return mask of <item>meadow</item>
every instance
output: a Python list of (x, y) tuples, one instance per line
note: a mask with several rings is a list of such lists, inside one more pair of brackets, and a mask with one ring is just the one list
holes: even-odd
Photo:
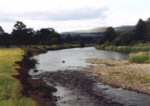
[(15, 69), (20, 67), (14, 63), (17, 61), (21, 61), (22, 57), (22, 55), (24, 55), (25, 51), (19, 48), (1, 48), (0, 51), (0, 106), (36, 106), (36, 103), (30, 98), (25, 97), (21, 94), (21, 90), (22, 88), (21, 84), (19, 80), (13, 77), (14, 75), (18, 75), (19, 73)]

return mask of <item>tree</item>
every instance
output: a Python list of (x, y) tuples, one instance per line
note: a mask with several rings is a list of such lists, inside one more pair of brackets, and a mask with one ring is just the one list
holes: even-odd
[(4, 31), (2, 27), (0, 25), (0, 34), (4, 33)]
[(27, 33), (26, 26), (23, 22), (17, 21), (15, 25), (14, 24), (14, 28), (12, 32), (12, 39), (14, 44), (18, 45), (22, 45), (26, 43), (26, 39)]
[(14, 24), (14, 28), (11, 35), (12, 35), (12, 40), (13, 44), (18, 45), (28, 45), (35, 44), (35, 39), (36, 41), (35, 36), (35, 31), (31, 28), (27, 28), (25, 24), (23, 22), (17, 21), (15, 25)]
[(135, 35), (135, 33), (131, 31), (126, 31), (128, 32), (124, 32), (120, 34), (120, 40), (119, 38), (120, 44), (121, 45), (127, 45), (131, 44), (134, 39), (133, 39)]
[(36, 34), (37, 39), (40, 44), (49, 44), (47, 45), (56, 44), (60, 44), (61, 43), (61, 39), (60, 35), (56, 32), (55, 31), (53, 28), (43, 28), (38, 31), (37, 32), (37, 36)]
[(7, 33), (2, 33), (4, 34), (0, 34), (0, 45), (2, 46), (9, 47), (10, 43), (10, 35)]
[(148, 20), (146, 22), (146, 28), (144, 41), (150, 41), (150, 18), (148, 18)]
[(146, 27), (146, 23), (141, 19), (140, 18), (136, 26), (135, 31), (135, 35), (134, 39), (137, 40), (144, 40), (146, 33), (145, 35)]
[(80, 47), (85, 47), (85, 42), (86, 41), (82, 40), (80, 42)]
[(14, 30), (21, 30), (26, 29), (26, 26), (23, 22), (17, 21), (15, 25), (14, 26)]
[(67, 34), (65, 38), (65, 40), (68, 44), (69, 43), (72, 41), (72, 38), (70, 34)]
[(114, 40), (116, 36), (116, 32), (115, 32), (114, 28), (110, 27), (108, 28), (107, 28), (102, 37), (102, 40), (103, 38), (104, 42), (106, 41), (110, 41), (110, 42)]

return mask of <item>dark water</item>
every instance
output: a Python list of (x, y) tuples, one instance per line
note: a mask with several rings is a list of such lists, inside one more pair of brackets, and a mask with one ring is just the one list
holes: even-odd
[[(96, 77), (98, 75), (94, 74), (89, 74), (84, 71), (84, 67), (85, 68), (91, 65), (85, 62), (85, 59), (94, 58), (103, 58), (124, 59), (122, 60), (127, 59), (129, 58), (128, 54), (124, 53), (115, 52), (109, 51), (97, 50), (93, 47), (88, 47), (86, 48), (64, 49), (62, 50), (50, 51), (45, 54), (41, 54), (41, 55), (35, 57), (38, 61), (39, 63), (36, 68), (41, 71), (35, 74), (31, 71), (30, 74), (31, 74), (35, 77), (39, 78), (43, 78), (47, 83), (48, 84), (53, 84), (58, 90), (54, 95), (59, 97), (57, 104), (59, 106), (123, 106), (121, 105), (128, 106), (150, 106), (150, 95), (139, 93), (133, 91), (127, 90), (125, 90), (121, 88), (114, 88), (107, 85), (102, 84)], [(61, 62), (65, 60), (65, 63)]]

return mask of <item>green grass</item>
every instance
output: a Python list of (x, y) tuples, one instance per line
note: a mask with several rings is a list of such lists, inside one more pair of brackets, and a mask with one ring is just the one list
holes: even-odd
[(129, 60), (130, 62), (141, 63), (150, 63), (150, 53), (144, 52), (140, 52), (138, 53), (131, 53), (130, 56)]
[(22, 49), (16, 48), (11, 48), (5, 49), (7, 48), (1, 48), (0, 51), (0, 106), (36, 106), (36, 103), (30, 98), (24, 97), (21, 95), (21, 91), (22, 87), (21, 86), (20, 81), (13, 77), (11, 76), (14, 75), (18, 75), (18, 73), (15, 69), (19, 67), (13, 63), (15, 63), (15, 61), (20, 61), (22, 58), (23, 53), (24, 55), (24, 51)]
[(126, 52), (130, 53), (130, 57), (129, 60), (130, 62), (139, 63), (150, 63), (150, 53), (147, 52), (150, 51), (150, 44), (136, 44), (138, 45), (126, 46), (112, 46), (100, 45), (96, 46), (96, 49), (105, 50), (111, 51)]
[(40, 52), (44, 52), (48, 50), (53, 50), (58, 49), (69, 48), (76, 47), (80, 47), (80, 45), (78, 44), (64, 44), (60, 45), (38, 45), (24, 46), (20, 47), (25, 50), (23, 51), (30, 51), (34, 54), (38, 54)]
[(150, 44), (137, 44), (139, 45), (125, 46), (110, 46), (100, 45), (96, 46), (96, 49), (105, 50), (113, 51), (124, 52), (136, 52), (143, 51), (141, 52), (150, 51)]
[[(20, 67), (16, 65), (15, 64), (16, 61), (21, 61), (22, 57), (22, 55), (24, 55), (26, 51), (30, 51), (34, 54), (38, 54), (36, 53), (47, 51), (49, 49), (58, 49), (65, 48), (78, 47), (81, 45), (77, 44), (63, 44), (61, 45), (50, 45), (52, 46), (44, 45), (36, 45), (26, 46), (22, 46), (19, 48), (14, 47), (16, 46), (11, 46), (11, 48), (7, 48), (1, 47), (0, 50), (0, 106), (36, 106), (35, 100), (34, 102), (31, 98), (24, 97), (21, 93), (22, 85), (21, 87), (20, 81), (13, 77), (13, 75), (18, 75), (19, 73), (15, 69)], [(88, 44), (87, 46), (89, 46)]]

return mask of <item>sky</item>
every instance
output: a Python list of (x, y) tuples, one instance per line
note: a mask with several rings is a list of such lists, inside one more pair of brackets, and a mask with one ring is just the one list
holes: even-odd
[(135, 25), (140, 18), (144, 20), (148, 19), (150, 16), (150, 0), (0, 0), (0, 26), (2, 26), (5, 31), (10, 33), (11, 32), (16, 21), (21, 21), (25, 24), (26, 24), (28, 28), (33, 28), (37, 30), (41, 28), (49, 28), (49, 27), (53, 28), (58, 32), (62, 32), (78, 30), (91, 29), (91, 28), (100, 27), (111, 26), (116, 27), (114, 26), (131, 25)]

